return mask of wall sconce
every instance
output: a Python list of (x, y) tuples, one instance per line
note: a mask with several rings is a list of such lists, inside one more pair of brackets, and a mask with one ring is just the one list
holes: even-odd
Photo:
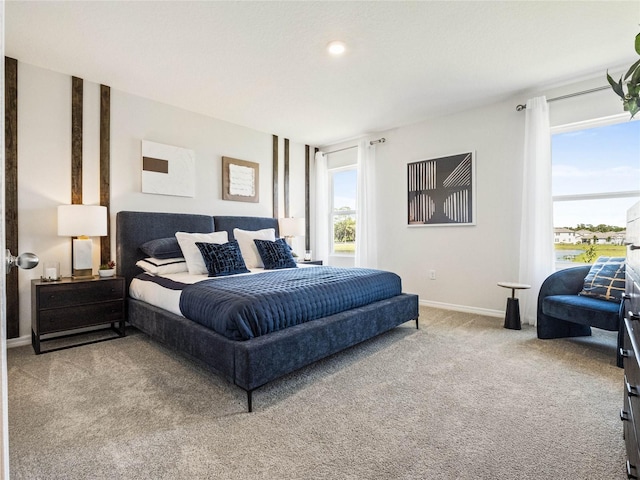
[[(298, 236), (305, 236), (305, 218), (279, 218), (279, 232), (282, 237), (284, 237), (288, 245), (292, 248), (292, 238)], [(292, 251), (293, 255), (298, 256)]]
[(75, 237), (72, 243), (72, 275), (74, 279), (93, 277), (93, 261), (92, 257), (93, 241), (88, 237), (95, 236), (107, 236), (107, 208), (103, 206), (77, 205), (59, 205), (58, 210), (58, 235)]

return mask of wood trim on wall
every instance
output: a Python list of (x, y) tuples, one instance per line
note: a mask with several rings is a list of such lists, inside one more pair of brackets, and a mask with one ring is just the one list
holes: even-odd
[(310, 250), (310, 146), (305, 144), (305, 250)]
[(72, 79), (72, 169), (71, 187), (72, 185), (71, 200), (71, 204), (82, 204), (82, 172), (83, 120), (83, 79), (74, 76)]
[(112, 259), (111, 254), (110, 202), (110, 87), (104, 85), (100, 85), (100, 205), (107, 207), (107, 236), (100, 238), (101, 248), (100, 263), (103, 264), (107, 263)]
[(284, 141), (284, 211), (284, 217), (289, 218), (290, 216), (290, 156), (289, 139), (285, 138)]
[[(6, 249), (10, 250), (13, 255), (19, 255), (18, 248), (18, 109), (18, 63), (16, 59), (5, 57), (5, 193), (5, 237)], [(18, 284), (18, 268), (12, 268), (6, 276), (6, 338), (17, 338), (19, 334), (19, 307)]]
[(279, 208), (278, 201), (279, 201), (278, 192), (278, 135), (273, 135), (273, 146), (272, 174), (273, 190), (272, 194), (273, 206), (273, 218), (279, 218)]

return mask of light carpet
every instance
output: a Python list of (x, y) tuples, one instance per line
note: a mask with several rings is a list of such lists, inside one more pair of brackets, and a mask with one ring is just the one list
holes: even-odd
[(421, 307), (420, 331), (413, 322), (273, 382), (254, 391), (254, 413), (246, 413), (246, 393), (130, 328), (126, 338), (35, 356), (30, 346), (8, 349), (10, 459), (11, 479), (603, 479), (625, 479), (622, 425), (618, 416), (623, 396), (623, 371), (615, 366), (615, 333), (594, 331), (594, 336), (580, 339), (538, 340), (534, 328), (525, 326), (521, 331), (503, 329), (501, 319)]

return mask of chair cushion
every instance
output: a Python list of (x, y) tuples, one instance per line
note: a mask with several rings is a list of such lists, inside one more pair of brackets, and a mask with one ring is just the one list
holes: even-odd
[(591, 267), (584, 281), (584, 288), (578, 295), (588, 296), (612, 302), (621, 303), (621, 298), (625, 291), (625, 257), (599, 257)]
[(620, 305), (615, 303), (597, 299), (591, 297), (576, 295), (556, 295), (543, 298), (542, 305), (542, 312), (546, 315), (567, 321), (595, 327), (611, 331), (616, 331), (619, 327), (619, 313)]

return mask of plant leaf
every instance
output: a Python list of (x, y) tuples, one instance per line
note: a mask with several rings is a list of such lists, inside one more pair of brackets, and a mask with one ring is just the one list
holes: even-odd
[(624, 80), (626, 80), (634, 71), (634, 70), (638, 69), (639, 66), (640, 68), (640, 60), (639, 60), (633, 64), (629, 69), (626, 74), (625, 73)]
[(608, 70), (607, 72), (607, 79), (612, 88), (617, 95), (624, 99), (625, 95), (622, 86), (622, 80), (621, 78), (619, 83), (616, 83), (613, 79), (608, 73)]
[(635, 38), (635, 50), (640, 56), (640, 32)]

